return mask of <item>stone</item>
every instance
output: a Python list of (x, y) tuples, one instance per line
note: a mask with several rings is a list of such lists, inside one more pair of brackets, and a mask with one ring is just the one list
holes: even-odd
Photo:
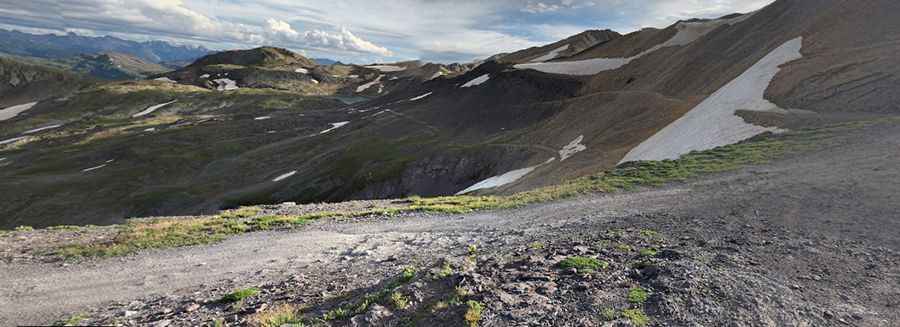
[(193, 302), (184, 306), (182, 309), (183, 312), (192, 312), (197, 310), (201, 307), (200, 304)]

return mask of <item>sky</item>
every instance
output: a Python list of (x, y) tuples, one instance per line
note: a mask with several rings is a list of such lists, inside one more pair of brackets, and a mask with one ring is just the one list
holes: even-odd
[(646, 27), (665, 27), (681, 19), (718, 17), (737, 12), (745, 13), (762, 8), (774, 0), (0, 0), (0, 27), (34, 33), (61, 33), (72, 32), (83, 35), (108, 35), (134, 40), (165, 40), (181, 44), (195, 44), (218, 50), (255, 47), (265, 45), (284, 47), (317, 58), (329, 58), (352, 63), (391, 62), (416, 59), (435, 62), (463, 62), (553, 42), (589, 29), (611, 29), (625, 34)]

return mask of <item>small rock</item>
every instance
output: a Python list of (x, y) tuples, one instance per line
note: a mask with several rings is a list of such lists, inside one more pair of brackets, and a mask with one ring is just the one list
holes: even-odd
[(827, 310), (826, 309), (823, 313), (823, 317), (827, 319), (831, 319), (835, 316), (834, 315), (831, 311)]
[(137, 315), (139, 313), (136, 311), (126, 310), (123, 312), (123, 316), (126, 318), (132, 317)]
[(152, 324), (153, 327), (166, 327), (170, 325), (171, 324), (171, 320), (166, 319), (164, 320), (160, 320), (153, 323)]
[(183, 307), (182, 310), (184, 312), (192, 312), (197, 310), (201, 307), (200, 304), (193, 302), (192, 302)]

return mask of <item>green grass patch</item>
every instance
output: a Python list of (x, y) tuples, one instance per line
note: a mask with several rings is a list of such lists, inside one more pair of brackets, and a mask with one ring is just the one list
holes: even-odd
[(565, 259), (560, 262), (559, 265), (560, 268), (567, 269), (575, 268), (580, 272), (593, 272), (598, 270), (607, 268), (610, 264), (608, 262), (588, 257), (574, 256)]
[(470, 300), (466, 302), (467, 308), (466, 312), (464, 316), (464, 320), (469, 327), (477, 327), (479, 322), (482, 318), (482, 314), (484, 309), (484, 305), (478, 301)]
[[(399, 275), (396, 279), (388, 283), (378, 290), (374, 292), (364, 295), (362, 299), (357, 302), (338, 307), (326, 312), (322, 316), (322, 320), (327, 321), (343, 320), (356, 315), (361, 314), (366, 312), (372, 304), (390, 302), (395, 308), (399, 308), (396, 304), (401, 304), (405, 301), (405, 306), (409, 306), (409, 299), (395, 291), (401, 286), (407, 284), (412, 281), (415, 276), (416, 272), (413, 268), (406, 267)], [(399, 294), (398, 298), (394, 300), (395, 294)], [(396, 300), (400, 302), (393, 302)]]
[(618, 318), (619, 314), (614, 308), (605, 308), (600, 312), (600, 316), (603, 321), (612, 321)]
[(640, 305), (647, 301), (649, 297), (649, 292), (641, 287), (634, 287), (629, 289), (628, 296), (628, 302)]
[(393, 292), (390, 296), (390, 302), (392, 306), (396, 309), (402, 310), (408, 308), (410, 304), (408, 297), (399, 292)]
[(62, 320), (57, 322), (52, 325), (54, 326), (79, 326), (83, 320), (84, 321), (88, 317), (83, 314), (76, 314), (65, 320)]
[(30, 226), (21, 225), (23, 226), (19, 226), (15, 227), (15, 231), (20, 232), (26, 232), (35, 230)]
[(247, 288), (243, 289), (240, 289), (228, 294), (224, 295), (218, 302), (225, 303), (234, 303), (242, 301), (247, 298), (259, 294), (260, 290), (256, 288)]
[(653, 257), (657, 255), (658, 251), (656, 248), (644, 248), (639, 251), (639, 255), (643, 257)]
[(631, 323), (633, 325), (637, 327), (643, 327), (648, 325), (650, 321), (649, 317), (640, 309), (627, 309), (622, 311), (622, 316), (628, 319)]

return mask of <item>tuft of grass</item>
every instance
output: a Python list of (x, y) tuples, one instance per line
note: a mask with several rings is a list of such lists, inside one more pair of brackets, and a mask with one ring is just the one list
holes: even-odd
[(225, 303), (234, 303), (242, 301), (247, 298), (259, 294), (260, 290), (256, 288), (247, 288), (236, 290), (223, 296), (218, 302)]
[(22, 226), (16, 226), (14, 230), (18, 232), (26, 232), (35, 230), (33, 228), (33, 227), (25, 225), (20, 225)]
[(402, 310), (408, 308), (410, 304), (409, 302), (409, 298), (401, 293), (396, 291), (391, 294), (389, 300), (391, 304), (394, 308)]
[(225, 219), (231, 219), (248, 218), (256, 216), (261, 210), (260, 208), (256, 207), (241, 207), (241, 208), (230, 210), (220, 212), (219, 217)]
[[(412, 281), (415, 276), (416, 271), (410, 267), (406, 267), (395, 280), (389, 283), (379, 290), (365, 295), (360, 301), (335, 308), (323, 314), (322, 320), (326, 321), (341, 320), (348, 318), (354, 315), (365, 313), (373, 303), (383, 303), (387, 299), (393, 300), (393, 296), (397, 288)], [(406, 299), (407, 303), (408, 306), (408, 299)]]
[(440, 278), (444, 278), (448, 277), (453, 274), (454, 271), (452, 266), (450, 262), (445, 260), (442, 265), (440, 270), (438, 272), (437, 277)]
[(544, 249), (546, 247), (545, 243), (536, 241), (529, 244), (529, 248), (536, 250)]
[(88, 318), (83, 314), (76, 314), (65, 320), (59, 321), (53, 324), (53, 326), (79, 326), (81, 322)]
[(483, 304), (477, 301), (471, 300), (466, 302), (467, 310), (464, 316), (464, 319), (469, 327), (477, 327), (481, 319), (484, 308)]
[(629, 252), (633, 251), (633, 247), (627, 244), (621, 243), (617, 245), (616, 244), (616, 249), (620, 251), (621, 252)]
[(633, 325), (637, 327), (643, 327), (648, 325), (650, 320), (648, 316), (640, 309), (627, 309), (622, 311), (622, 316), (628, 319), (631, 323)]
[(416, 274), (416, 269), (413, 267), (405, 267), (401, 273), (399, 279), (401, 283), (407, 283), (411, 281), (415, 276)]
[(644, 248), (639, 251), (639, 255), (643, 257), (653, 257), (657, 255), (658, 251), (656, 248)]
[(600, 314), (601, 318), (605, 321), (612, 321), (618, 318), (619, 314), (614, 308), (604, 308), (601, 312)]
[(559, 267), (566, 269), (574, 268), (581, 272), (585, 272), (589, 273), (598, 270), (607, 268), (610, 264), (608, 262), (589, 257), (573, 256), (574, 257), (569, 257), (563, 260), (559, 263)]
[(649, 297), (648, 291), (641, 287), (634, 287), (629, 289), (628, 296), (628, 301), (631, 303), (640, 305), (647, 301)]
[(299, 316), (297, 307), (291, 304), (283, 304), (268, 310), (262, 311), (251, 316), (249, 320), (253, 325), (263, 327), (280, 327), (284, 325), (299, 326), (303, 326)]

